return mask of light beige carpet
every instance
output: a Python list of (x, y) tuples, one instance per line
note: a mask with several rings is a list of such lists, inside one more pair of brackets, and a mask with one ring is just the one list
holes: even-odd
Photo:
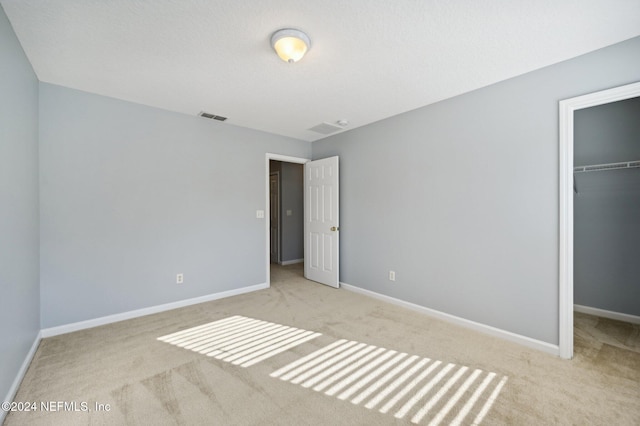
[[(273, 268), (272, 285), (269, 289), (43, 340), (16, 396), (16, 401), (75, 403), (80, 411), (63, 411), (8, 413), (5, 425), (83, 425), (87, 424), (174, 425), (372, 425), (409, 424), (421, 409), (427, 409), (419, 424), (447, 424), (461, 419), (461, 409), (470, 408), (459, 424), (472, 424), (484, 407), (488, 407), (480, 423), (487, 425), (640, 425), (640, 335), (638, 326), (576, 314), (575, 359), (567, 361), (459, 327), (344, 290), (336, 290), (302, 279), (300, 265)], [(257, 320), (276, 335), (283, 326), (322, 334), (280, 352), (262, 344), (264, 357), (244, 367), (229, 361), (245, 356), (245, 345), (231, 340), (217, 322), (235, 316)], [(425, 377), (403, 395), (397, 395), (406, 382), (384, 395), (380, 393), (409, 370), (400, 369), (404, 361)], [(206, 323), (215, 335), (210, 342), (187, 341)], [(342, 346), (342, 370), (338, 370), (338, 361), (327, 362), (321, 357)], [(182, 332), (180, 346), (157, 339)], [(492, 373), (493, 381), (473, 400), (473, 394)], [(365, 355), (350, 361), (348, 351), (355, 346)], [(377, 361), (365, 371), (361, 369), (365, 356)], [(367, 381), (368, 375), (388, 379), (376, 388), (374, 379)], [(380, 409), (396, 397), (394, 408), (382, 413)], [(491, 405), (492, 394), (501, 379), (505, 380)], [(110, 406), (110, 411), (96, 411), (96, 403)], [(330, 395), (325, 392), (342, 383), (348, 383)], [(397, 410), (409, 406), (405, 415), (397, 419)], [(425, 373), (427, 366), (440, 362), (437, 369)], [(346, 370), (362, 372), (350, 380)], [(468, 389), (462, 391), (463, 384), (473, 382)], [(302, 373), (293, 374), (296, 368), (304, 368)], [(313, 387), (325, 383), (320, 392)], [(216, 350), (207, 352), (207, 344)]]

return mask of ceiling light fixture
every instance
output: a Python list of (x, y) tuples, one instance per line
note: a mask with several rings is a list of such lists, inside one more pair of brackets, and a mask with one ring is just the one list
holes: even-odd
[(304, 32), (294, 29), (280, 29), (273, 34), (271, 38), (271, 45), (281, 59), (286, 62), (291, 63), (299, 61), (311, 47), (311, 42), (309, 37)]

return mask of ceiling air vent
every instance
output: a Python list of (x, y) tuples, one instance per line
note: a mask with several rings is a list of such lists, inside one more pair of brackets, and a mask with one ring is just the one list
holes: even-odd
[(199, 116), (210, 119), (218, 120), (219, 121), (223, 121), (227, 120), (227, 117), (220, 116), (202, 111), (202, 112), (199, 113)]
[(308, 130), (312, 131), (326, 135), (340, 131), (344, 128), (327, 123), (322, 123), (320, 124), (308, 129)]

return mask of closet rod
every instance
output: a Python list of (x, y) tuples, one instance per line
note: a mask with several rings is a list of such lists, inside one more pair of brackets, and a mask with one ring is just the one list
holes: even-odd
[(625, 169), (634, 168), (640, 168), (640, 160), (638, 161), (634, 161), (614, 163), (603, 164), (583, 166), (578, 166), (573, 169), (574, 173), (578, 173), (598, 171), (613, 170)]

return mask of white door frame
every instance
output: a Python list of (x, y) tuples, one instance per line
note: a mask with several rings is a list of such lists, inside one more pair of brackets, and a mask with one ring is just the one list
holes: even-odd
[(560, 215), (559, 220), (559, 353), (561, 358), (568, 359), (573, 358), (573, 320), (574, 300), (573, 296), (574, 240), (573, 236), (574, 224), (573, 187), (574, 133), (574, 112), (581, 109), (614, 102), (640, 96), (640, 82), (559, 101), (559, 211)]
[(270, 193), (269, 176), (270, 172), (269, 168), (270, 160), (280, 161), (284, 162), (300, 164), (304, 164), (312, 160), (311, 159), (296, 157), (281, 155), (280, 154), (266, 153), (265, 158), (265, 224), (266, 246), (265, 252), (266, 254), (265, 258), (266, 282), (268, 287), (270, 287), (270, 207)]

